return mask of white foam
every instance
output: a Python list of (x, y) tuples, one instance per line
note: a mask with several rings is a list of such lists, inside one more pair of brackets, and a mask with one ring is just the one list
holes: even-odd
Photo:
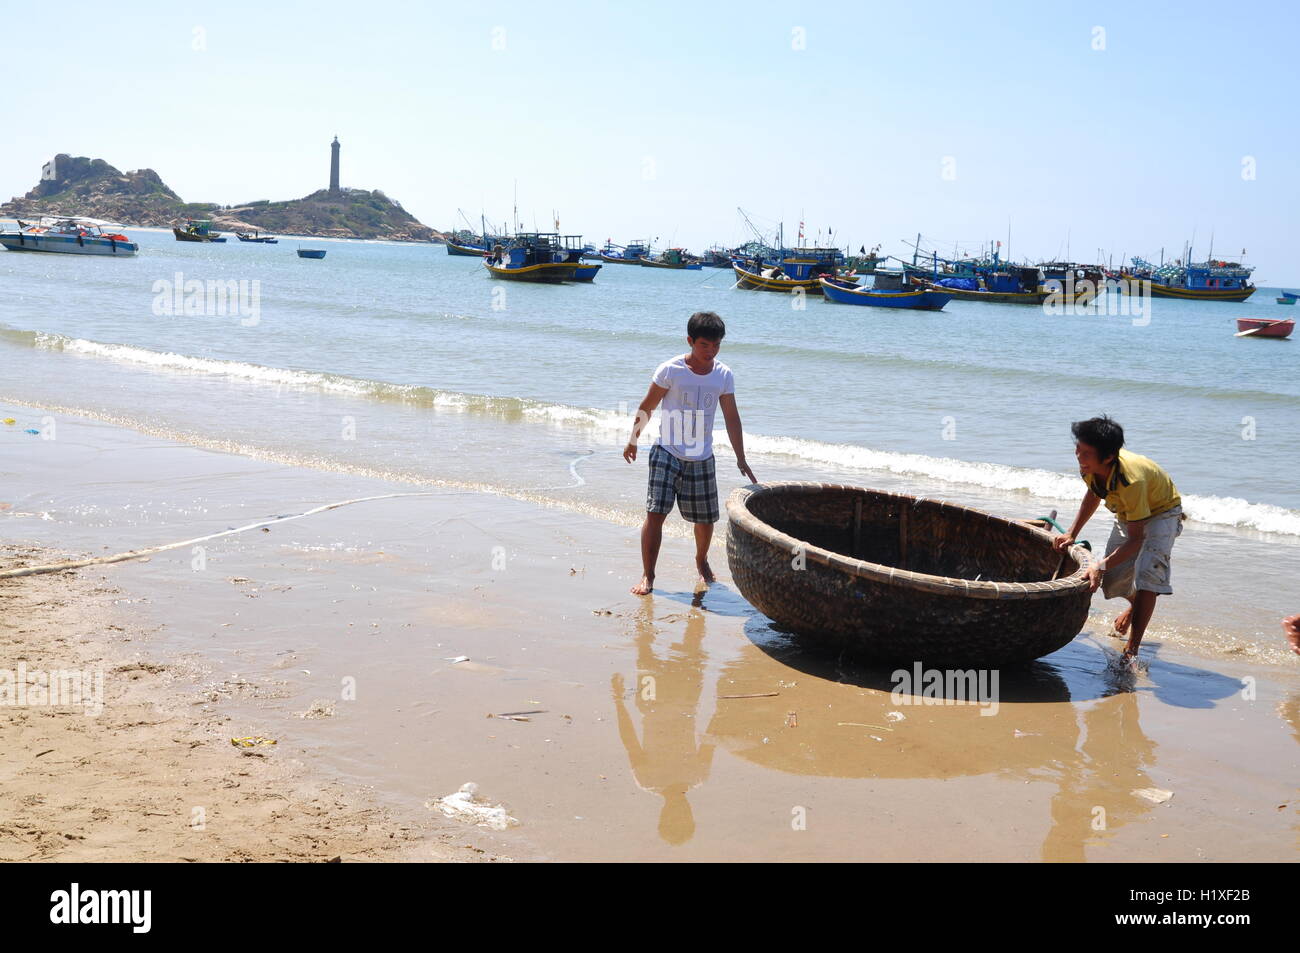
[[(524, 418), (560, 427), (585, 430), (600, 442), (621, 448), (629, 430), (635, 406), (621, 412), (508, 397), (492, 397), (356, 378), (156, 351), (127, 345), (107, 344), (37, 331), (35, 346), (161, 369), (215, 375), (271, 385), (301, 387), (354, 396), (416, 397), (442, 410), (490, 409), (495, 405), (517, 408)], [(851, 470), (882, 472), (1057, 502), (1078, 500), (1081, 484), (1077, 474), (876, 449), (864, 446), (746, 432), (744, 439), (749, 452), (786, 457), (800, 463), (830, 465)], [(1184, 495), (1183, 504), (1189, 518), (1204, 523), (1300, 537), (1300, 512), (1282, 507), (1230, 497)], [(659, 415), (654, 416), (642, 433), (642, 443), (657, 437)], [(716, 445), (730, 449), (724, 430), (715, 434)]]

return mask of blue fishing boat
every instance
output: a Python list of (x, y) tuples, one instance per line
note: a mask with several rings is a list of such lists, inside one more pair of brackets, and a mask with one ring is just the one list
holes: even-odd
[(507, 241), (497, 243), (484, 262), (491, 278), (555, 284), (573, 280), (580, 264), (568, 262), (568, 252), (562, 248), (558, 233), (519, 233)]
[(1276, 298), (1276, 302), (1279, 304), (1295, 306), (1297, 299), (1300, 295), (1294, 292), (1290, 292), (1283, 290), (1281, 296)]
[(138, 250), (138, 245), (116, 230), (120, 226), (94, 219), (65, 216), (47, 216), (34, 223), (17, 221), (17, 231), (0, 231), (0, 244), (8, 250), (19, 251), (88, 255), (131, 256)]
[(798, 291), (809, 294), (822, 294), (820, 279), (824, 276), (838, 277), (845, 263), (844, 253), (837, 248), (803, 247), (780, 250), (771, 260), (759, 254), (750, 259), (733, 259), (732, 266), (737, 278), (737, 286), (743, 289), (790, 293)]
[(601, 261), (609, 263), (639, 265), (642, 257), (648, 255), (649, 251), (648, 243), (639, 241), (631, 242), (624, 246), (620, 246), (608, 241), (599, 253)]
[(561, 237), (559, 244), (564, 254), (563, 263), (575, 265), (574, 274), (570, 280), (577, 282), (592, 282), (602, 267), (601, 263), (589, 263), (588, 256), (591, 246), (582, 244), (582, 235), (566, 235)]
[(298, 257), (308, 259), (323, 259), (326, 254), (326, 250), (314, 249), (303, 249), (299, 248), (297, 252)]
[(908, 290), (882, 291), (857, 287), (840, 280), (821, 278), (820, 283), (824, 299), (835, 303), (887, 308), (936, 311), (941, 310), (952, 298), (952, 294), (921, 288)]
[(1254, 268), (1240, 263), (1212, 259), (1200, 263), (1190, 262), (1183, 265), (1180, 259), (1172, 264), (1155, 265), (1136, 257), (1131, 260), (1133, 268), (1124, 274), (1126, 279), (1150, 282), (1151, 297), (1193, 300), (1244, 302), (1257, 290), (1249, 280)]

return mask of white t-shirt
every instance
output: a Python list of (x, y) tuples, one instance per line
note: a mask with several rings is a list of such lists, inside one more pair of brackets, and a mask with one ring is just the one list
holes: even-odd
[(685, 362), (686, 354), (662, 363), (653, 374), (653, 383), (669, 390), (662, 400), (659, 436), (655, 442), (681, 460), (695, 461), (708, 459), (712, 454), (712, 437), (715, 413), (720, 395), (734, 393), (734, 379), (731, 369), (716, 359), (709, 374), (696, 374)]

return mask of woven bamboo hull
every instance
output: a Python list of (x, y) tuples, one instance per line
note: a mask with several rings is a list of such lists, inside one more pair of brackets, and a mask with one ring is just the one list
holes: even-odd
[(856, 487), (811, 483), (786, 483), (736, 490), (728, 500), (728, 562), (737, 587), (752, 604), (809, 648), (890, 664), (921, 663), (930, 667), (986, 668), (1028, 663), (1068, 644), (1085, 624), (1091, 596), (1084, 572), (1088, 552), (1075, 546), (1063, 561), (1042, 531), (961, 506)]

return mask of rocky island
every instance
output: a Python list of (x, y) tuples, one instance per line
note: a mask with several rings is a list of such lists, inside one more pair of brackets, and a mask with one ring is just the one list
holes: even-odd
[(218, 229), (248, 230), (309, 236), (427, 242), (444, 240), (442, 234), (419, 221), (379, 190), (340, 188), (332, 176), (331, 186), (299, 199), (275, 202), (262, 200), (235, 206), (185, 202), (151, 169), (122, 172), (104, 160), (60, 154), (44, 167), (41, 181), (26, 194), (0, 205), (0, 215), (23, 218), (57, 214), (78, 215), (107, 220), (126, 226), (165, 227), (180, 225), (190, 218), (211, 218)]

